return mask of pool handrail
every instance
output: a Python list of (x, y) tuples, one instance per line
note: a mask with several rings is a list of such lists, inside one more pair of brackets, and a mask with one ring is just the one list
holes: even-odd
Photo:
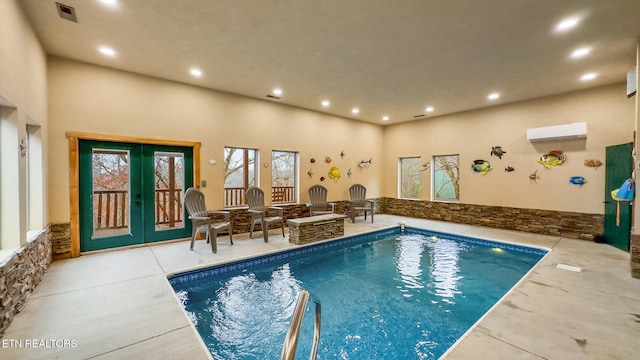
[(320, 302), (315, 299), (308, 290), (303, 290), (299, 296), (293, 313), (290, 325), (285, 340), (281, 357), (281, 360), (294, 360), (297, 346), (299, 332), (308, 302), (310, 299), (315, 305), (315, 312), (314, 335), (313, 344), (310, 356), (310, 360), (315, 360), (317, 356), (317, 349), (320, 335), (321, 319), (321, 307)]

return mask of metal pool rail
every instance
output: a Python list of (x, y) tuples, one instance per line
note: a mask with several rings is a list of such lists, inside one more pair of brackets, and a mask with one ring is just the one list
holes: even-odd
[(321, 306), (319, 301), (315, 300), (315, 296), (313, 298), (308, 290), (303, 290), (299, 296), (293, 313), (291, 322), (285, 340), (281, 357), (281, 360), (294, 360), (297, 346), (299, 332), (309, 298), (315, 305), (315, 318), (313, 346), (312, 347), (310, 356), (310, 360), (315, 360), (317, 355), (317, 349), (320, 335), (321, 319)]

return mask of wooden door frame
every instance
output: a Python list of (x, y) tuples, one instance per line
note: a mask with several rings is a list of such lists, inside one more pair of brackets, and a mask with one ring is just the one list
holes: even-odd
[(65, 134), (68, 139), (69, 159), (69, 183), (70, 205), (70, 226), (71, 248), (71, 257), (76, 257), (80, 256), (80, 225), (79, 202), (79, 140), (107, 141), (140, 144), (146, 144), (172, 146), (191, 147), (193, 151), (194, 186), (200, 188), (200, 152), (201, 142), (158, 139), (99, 134), (67, 131)]

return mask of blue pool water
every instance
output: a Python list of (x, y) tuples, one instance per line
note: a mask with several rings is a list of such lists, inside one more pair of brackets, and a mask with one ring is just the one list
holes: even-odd
[[(169, 280), (189, 316), (215, 359), (279, 359), (285, 337), (297, 298), (302, 289), (307, 289), (322, 305), (322, 323), (318, 359), (438, 359), (546, 254), (545, 250), (409, 228), (404, 231), (393, 229), (295, 249), (280, 253), (170, 276)], [(297, 352), (298, 358), (308, 358), (313, 336), (313, 306), (311, 302), (303, 322)]]

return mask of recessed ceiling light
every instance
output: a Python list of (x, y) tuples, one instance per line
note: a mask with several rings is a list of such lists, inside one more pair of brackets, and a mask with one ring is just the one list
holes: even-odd
[(571, 54), (571, 58), (580, 58), (585, 56), (589, 54), (591, 50), (591, 48), (585, 47), (574, 50)]
[(100, 0), (98, 1), (104, 4), (104, 5), (111, 6), (117, 6), (118, 4), (117, 0)]
[(428, 112), (433, 112), (434, 110), (434, 108), (430, 106), (426, 108), (425, 111)]
[(195, 77), (201, 77), (203, 74), (201, 70), (197, 68), (191, 68), (190, 70), (190, 74)]
[(330, 105), (330, 101), (328, 100), (323, 100), (321, 103), (322, 106), (324, 107), (328, 107)]
[(106, 56), (113, 57), (117, 54), (116, 53), (115, 50), (109, 47), (100, 47), (99, 50), (100, 53)]
[(388, 121), (389, 120), (389, 116), (383, 116), (382, 119), (384, 121)]
[(272, 91), (273, 95), (278, 96), (282, 96), (282, 90), (278, 88), (277, 88)]
[(495, 100), (499, 98), (500, 96), (500, 94), (498, 93), (492, 93), (490, 94), (489, 94), (487, 98), (490, 100)]
[(559, 22), (556, 26), (556, 31), (565, 31), (570, 29), (576, 26), (579, 22), (577, 18), (568, 18)]
[(586, 73), (588, 74), (584, 74), (580, 79), (582, 81), (589, 81), (594, 79), (598, 76), (597, 75), (596, 73)]
[(359, 113), (359, 109), (357, 108), (353, 108), (352, 110), (352, 114), (354, 114), (354, 115)]

